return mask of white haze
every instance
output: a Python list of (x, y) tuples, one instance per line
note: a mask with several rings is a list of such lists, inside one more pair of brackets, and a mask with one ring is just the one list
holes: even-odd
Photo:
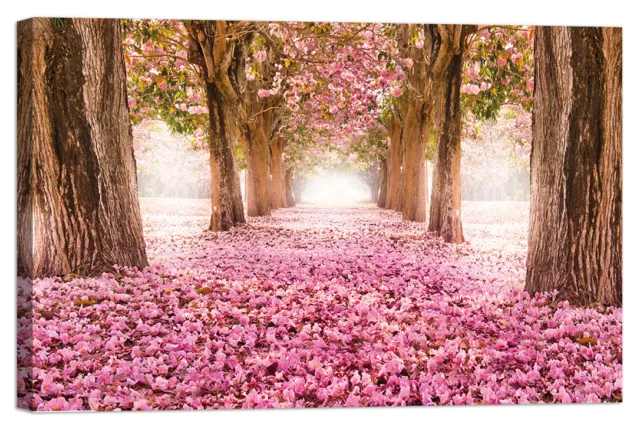
[(360, 178), (355, 175), (341, 174), (333, 174), (325, 173), (321, 175), (311, 178), (304, 188), (303, 195), (303, 201), (306, 202), (319, 204), (340, 205), (362, 202), (366, 202), (370, 200), (370, 193), (369, 188)]

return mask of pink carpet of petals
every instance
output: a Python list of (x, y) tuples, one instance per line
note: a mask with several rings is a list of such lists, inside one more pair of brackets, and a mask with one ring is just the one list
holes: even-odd
[(210, 209), (207, 201), (141, 199), (150, 266), (142, 270), (123, 268), (96, 278), (51, 278), (19, 283), (18, 308), (18, 402), (36, 410), (113, 410), (490, 404), (518, 403), (609, 402), (622, 400), (622, 309), (579, 309), (548, 296), (529, 297), (522, 289), (525, 272), (528, 203), (463, 203), (466, 245), (452, 246), (426, 234), (424, 224), (402, 222), (399, 214), (369, 206), (342, 207), (302, 206), (274, 211), (272, 218), (252, 219), (249, 226), (222, 233), (205, 232)]

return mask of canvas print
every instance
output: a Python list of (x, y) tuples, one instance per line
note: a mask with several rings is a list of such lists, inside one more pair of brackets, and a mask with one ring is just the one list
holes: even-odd
[(17, 23), (18, 63), (17, 406), (33, 411), (360, 407), (622, 402), (622, 28), (502, 25), (57, 18), (32, 18)]

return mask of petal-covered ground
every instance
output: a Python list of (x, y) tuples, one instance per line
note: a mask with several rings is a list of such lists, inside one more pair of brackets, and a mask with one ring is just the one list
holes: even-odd
[(97, 278), (49, 278), (19, 285), (18, 306), (18, 395), (21, 405), (40, 410), (92, 409), (98, 410), (475, 404), (621, 401), (622, 395), (622, 310), (617, 308), (581, 309), (554, 300), (554, 296), (529, 297), (522, 289), (525, 270), (528, 203), (463, 203), (466, 245), (452, 246), (426, 234), (424, 224), (402, 222), (398, 213), (366, 205), (349, 207), (307, 206), (277, 210), (271, 218), (251, 219), (250, 225), (222, 233), (205, 232), (210, 209), (206, 200), (141, 199), (150, 266), (142, 270), (121, 268)]

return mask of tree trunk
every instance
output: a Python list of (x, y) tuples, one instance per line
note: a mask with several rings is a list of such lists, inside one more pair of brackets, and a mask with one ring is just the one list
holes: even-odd
[(215, 84), (207, 81), (205, 85), (209, 112), (209, 140), (211, 176), (211, 196), (212, 214), (209, 229), (213, 231), (226, 231), (235, 225), (245, 223), (240, 185), (239, 173), (236, 162), (233, 130), (234, 124), (234, 108), (226, 100)]
[(406, 221), (426, 222), (425, 177), (424, 163), (425, 159), (425, 143), (422, 133), (425, 121), (429, 121), (429, 116), (425, 111), (424, 103), (418, 100), (409, 100), (404, 122), (403, 133), (403, 148), (404, 146), (402, 189), (402, 219)]
[(402, 155), (401, 159), (403, 160), (401, 163), (400, 170), (399, 182), (398, 187), (398, 193), (395, 207), (391, 208), (398, 212), (402, 212), (402, 206), (403, 200), (402, 200), (404, 185), (404, 170), (402, 165), (404, 162), (404, 148), (402, 150)]
[(56, 24), (55, 19), (42, 18), (21, 21), (18, 26), (18, 275), (33, 278), (70, 273), (91, 274), (109, 270), (115, 265), (144, 267), (147, 263), (137, 191), (136, 169), (127, 101), (120, 25), (118, 20), (102, 19), (62, 19)]
[(622, 179), (621, 175), (622, 129), (622, 33), (621, 28), (537, 27), (535, 45), (535, 79), (531, 165), (531, 198), (526, 288), (529, 293), (559, 291), (559, 298), (583, 305), (596, 301), (606, 304), (620, 306), (622, 302)]
[(389, 131), (390, 139), (390, 144), (388, 152), (387, 167), (387, 192), (385, 198), (385, 209), (396, 209), (399, 203), (401, 195), (400, 182), (402, 162), (402, 124), (396, 117)]
[(287, 207), (294, 207), (296, 202), (293, 191), (293, 174), (294, 168), (287, 168), (285, 176), (285, 185), (286, 195)]
[(285, 169), (283, 157), (283, 153), (285, 146), (285, 140), (278, 136), (272, 140), (270, 150), (270, 156), (272, 187), (272, 202), (273, 208), (283, 208), (288, 207), (285, 186)]
[(261, 127), (256, 127), (249, 135), (245, 136), (245, 140), (244, 144), (248, 175), (247, 181), (247, 212), (249, 217), (266, 216), (271, 216), (272, 205), (271, 186), (269, 155), (269, 144), (266, 135), (262, 132)]
[(235, 154), (236, 121), (238, 113), (239, 99), (238, 94), (241, 90), (234, 76), (234, 71), (244, 60), (246, 53), (247, 36), (241, 37), (228, 37), (230, 29), (241, 24), (225, 21), (203, 21), (193, 20), (185, 23), (189, 44), (188, 60), (196, 65), (204, 82), (209, 114), (209, 139), (211, 178), (211, 197), (212, 213), (209, 229), (215, 231), (225, 231), (236, 225), (245, 222), (239, 176)]
[(430, 209), (430, 189), (429, 185), (430, 171), (429, 165), (430, 165), (429, 161), (425, 161), (425, 190), (426, 210), (429, 211)]
[(386, 159), (380, 159), (380, 175), (381, 179), (380, 190), (380, 194), (377, 203), (379, 207), (384, 208), (386, 203), (386, 196), (388, 192), (388, 182), (387, 163)]
[(379, 197), (379, 190), (380, 190), (379, 186), (379, 182), (375, 182), (374, 184), (373, 182), (368, 184), (370, 189), (370, 198), (372, 203), (377, 204)]
[(437, 122), (436, 147), (434, 165), (432, 193), (428, 231), (434, 231), (448, 243), (464, 243), (461, 218), (460, 166), (461, 150), (461, 130), (460, 97), (461, 75), (463, 60), (463, 50), (461, 49), (451, 59), (449, 65), (441, 79), (437, 83), (436, 114)]

